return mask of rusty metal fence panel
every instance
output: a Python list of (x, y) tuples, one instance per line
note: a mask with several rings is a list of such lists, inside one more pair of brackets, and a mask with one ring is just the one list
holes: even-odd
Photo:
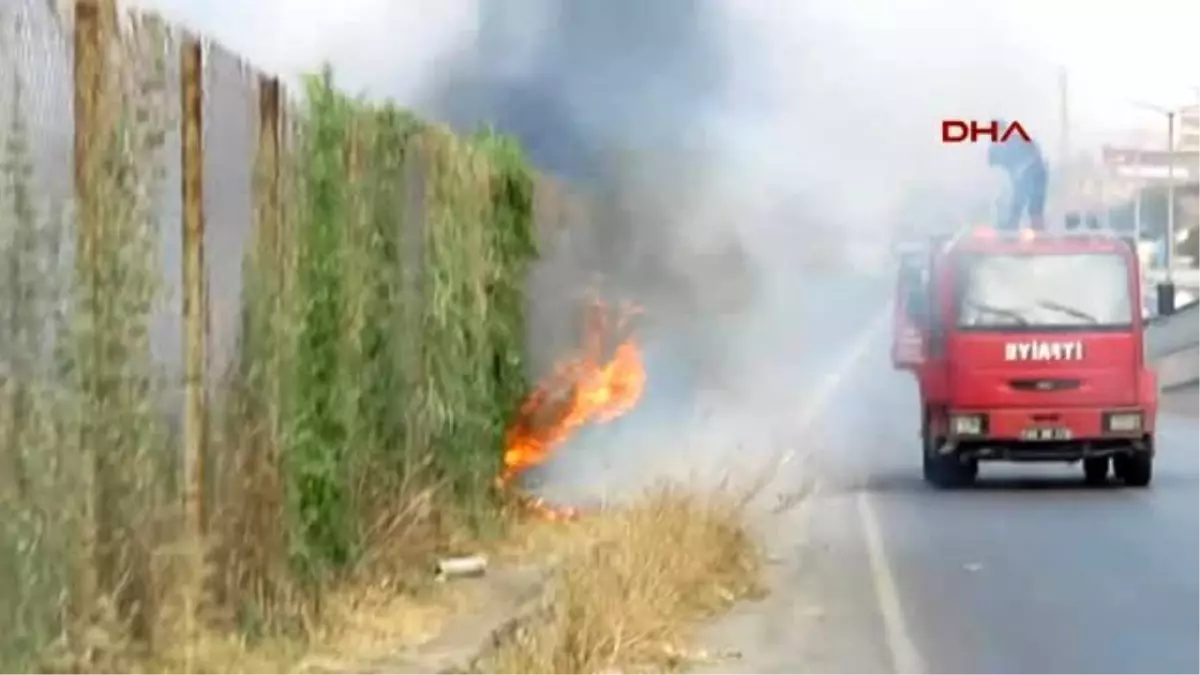
[(212, 42), (205, 45), (203, 89), (205, 252), (205, 262), (207, 267), (209, 326), (208, 368), (210, 385), (225, 374), (232, 364), (237, 344), (242, 302), (242, 279), (243, 263), (251, 238), (254, 215), (253, 187), (254, 157), (257, 144), (257, 104), (258, 90), (255, 73), (243, 60)]
[[(173, 27), (161, 24), (142, 36), (130, 57), (131, 69), (142, 72), (142, 77), (149, 76), (148, 70), (157, 69), (162, 78), (157, 82), (152, 105), (158, 118), (155, 124), (163, 138), (154, 151), (153, 160), (157, 174), (150, 184), (153, 212), (156, 218), (159, 249), (160, 296), (150, 317), (151, 351), (164, 376), (164, 406), (172, 420), (182, 414), (183, 369), (182, 340), (182, 302), (183, 286), (181, 262), (181, 224), (183, 207), (181, 193), (181, 138), (180, 134), (181, 102), (180, 57), (182, 33)], [(124, 38), (126, 42), (136, 39), (127, 29)]]
[[(73, 205), (73, 94), (72, 47), (69, 30), (46, 0), (5, 0), (0, 5), (0, 108), (0, 213), (0, 251), (4, 251), (5, 279), (0, 284), (9, 293), (17, 292), (17, 286), (37, 285), (41, 294), (36, 311), (40, 314), (36, 337), (31, 341), (42, 349), (34, 353), (16, 353), (24, 350), (6, 337), (0, 347), (0, 377), (22, 361), (22, 367), (43, 369), (50, 364), (49, 346), (54, 343), (53, 331), (60, 324), (69, 286), (74, 239), (70, 213)], [(26, 244), (18, 241), (14, 197), (17, 186), (14, 171), (28, 174), (22, 180), (32, 208), (32, 224), (37, 236)], [(13, 303), (1, 302), (8, 324), (12, 324)], [(31, 246), (33, 251), (16, 250)]]
[(79, 493), (76, 483), (59, 478), (72, 457), (57, 440), (62, 419), (54, 348), (66, 325), (75, 239), (71, 210), (74, 202), (73, 49), (70, 32), (47, 0), (0, 0), (0, 589), (0, 669), (16, 669), (28, 663), (29, 645), (43, 643), (59, 633), (60, 606), (70, 573), (66, 558), (76, 531), (62, 525), (63, 504)]
[(72, 200), (72, 158), (73, 136), (72, 100), (73, 93), (72, 49), (68, 27), (44, 0), (4, 0), (0, 5), (0, 61), (0, 73), (0, 128), (11, 129), (14, 113), (19, 111), (29, 131), (30, 146), (35, 150), (34, 161), (37, 195), (43, 209), (60, 211)]

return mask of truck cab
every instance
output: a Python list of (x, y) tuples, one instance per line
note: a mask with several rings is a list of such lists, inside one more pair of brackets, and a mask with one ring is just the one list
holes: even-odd
[(1082, 463), (1089, 483), (1107, 482), (1110, 470), (1127, 485), (1141, 487), (1151, 483), (1157, 403), (1157, 378), (1144, 359), (1141, 280), (1136, 253), (1124, 240), (1096, 233), (1064, 234), (1024, 231), (1006, 234), (982, 227), (931, 247), (920, 262), (901, 263), (893, 353), (894, 366), (914, 373), (919, 392), (924, 479), (943, 488), (973, 482), (981, 461)]

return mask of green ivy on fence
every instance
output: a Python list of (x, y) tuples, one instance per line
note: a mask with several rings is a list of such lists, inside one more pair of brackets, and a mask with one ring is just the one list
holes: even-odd
[(427, 479), (449, 486), (467, 511), (477, 511), (491, 499), (490, 485), (497, 472), (505, 422), (525, 391), (523, 348), (525, 274), (534, 255), (532, 172), (514, 141), (488, 132), (466, 141), (442, 128), (421, 123), (393, 105), (354, 99), (336, 91), (329, 71), (308, 79), (296, 144), (302, 209), (296, 221), (282, 228), (298, 240), (293, 315), (295, 344), (288, 379), (292, 384), (283, 437), (293, 558), (310, 574), (340, 567), (355, 557), (361, 523), (353, 522), (363, 491), (378, 492), (424, 469)]

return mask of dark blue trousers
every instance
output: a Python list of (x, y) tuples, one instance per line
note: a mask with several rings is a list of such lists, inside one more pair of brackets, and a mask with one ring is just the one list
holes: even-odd
[(1022, 217), (1028, 215), (1030, 228), (1039, 230), (1044, 228), (1044, 216), (1048, 176), (1045, 164), (1039, 161), (1029, 165), (1013, 176), (1013, 199), (1006, 219), (998, 225), (1001, 230), (1017, 230), (1020, 226)]

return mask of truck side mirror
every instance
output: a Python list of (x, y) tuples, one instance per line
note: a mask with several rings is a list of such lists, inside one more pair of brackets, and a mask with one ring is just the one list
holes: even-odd
[(1176, 303), (1175, 299), (1176, 291), (1175, 283), (1168, 281), (1167, 282), (1159, 283), (1156, 288), (1157, 311), (1160, 316), (1169, 316), (1175, 312)]

